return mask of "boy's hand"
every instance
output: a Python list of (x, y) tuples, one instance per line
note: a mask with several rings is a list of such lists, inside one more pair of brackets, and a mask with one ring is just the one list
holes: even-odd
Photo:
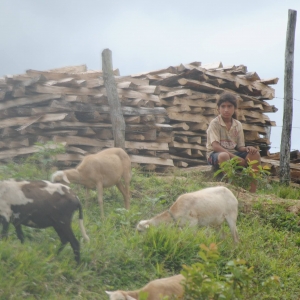
[(258, 151), (258, 149), (252, 146), (247, 146), (246, 148), (248, 153), (253, 154), (257, 153)]

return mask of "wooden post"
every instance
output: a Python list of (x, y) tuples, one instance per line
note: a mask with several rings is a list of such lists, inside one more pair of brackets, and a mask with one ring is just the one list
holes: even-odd
[(112, 52), (108, 49), (104, 49), (102, 53), (102, 65), (103, 77), (107, 94), (109, 104), (110, 108), (110, 115), (112, 124), (114, 139), (114, 146), (119, 147), (125, 149), (125, 123), (118, 95), (117, 88), (115, 80), (113, 73), (112, 56)]
[(283, 184), (289, 185), (290, 181), (290, 157), (291, 135), (292, 126), (293, 106), (293, 80), (294, 58), (294, 49), (295, 35), (296, 21), (297, 11), (289, 9), (288, 14), (288, 20), (286, 41), (285, 60), (284, 88), (284, 102), (283, 125), (281, 138), (280, 159), (280, 183), (285, 183)]

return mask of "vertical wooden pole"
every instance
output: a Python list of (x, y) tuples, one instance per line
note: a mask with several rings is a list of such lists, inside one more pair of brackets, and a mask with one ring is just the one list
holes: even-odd
[(285, 61), (284, 88), (284, 102), (283, 125), (281, 138), (280, 159), (280, 183), (284, 184), (289, 185), (290, 181), (290, 158), (291, 136), (292, 125), (293, 109), (293, 80), (294, 58), (294, 49), (295, 37), (296, 21), (297, 11), (289, 9), (288, 14), (288, 20), (286, 40)]
[(112, 52), (108, 49), (104, 49), (102, 53), (102, 65), (103, 77), (107, 94), (109, 104), (110, 108), (110, 115), (112, 124), (114, 139), (114, 146), (122, 148), (125, 150), (125, 123), (118, 95), (117, 88), (115, 80), (113, 73), (112, 56)]

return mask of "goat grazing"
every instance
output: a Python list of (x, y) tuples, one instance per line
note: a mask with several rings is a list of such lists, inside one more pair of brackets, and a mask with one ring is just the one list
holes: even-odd
[(151, 225), (156, 226), (162, 223), (168, 223), (172, 222), (176, 223), (180, 226), (184, 226), (186, 224), (193, 226), (207, 226), (218, 227), (226, 220), (230, 228), (234, 242), (238, 243), (238, 235), (236, 226), (236, 222), (238, 213), (238, 202), (236, 198), (228, 188), (220, 186), (202, 189), (198, 191), (184, 194), (178, 197), (177, 199), (169, 209), (154, 217), (148, 220), (143, 220), (138, 223), (137, 228), (138, 231), (143, 231)]
[(179, 274), (174, 276), (160, 279), (157, 279), (150, 282), (142, 288), (138, 290), (132, 291), (125, 291), (119, 290), (111, 292), (107, 291), (106, 292), (109, 296), (109, 300), (135, 300), (139, 299), (139, 293), (142, 292), (148, 293), (147, 300), (159, 300), (166, 296), (170, 297), (175, 296), (179, 297), (183, 295), (184, 290), (183, 288), (182, 281), (185, 279), (183, 275)]
[(10, 221), (14, 226), (18, 237), (23, 244), (24, 240), (24, 235), (22, 231), (21, 225), (36, 228), (42, 228), (53, 227), (59, 236), (61, 241), (61, 245), (58, 250), (58, 254), (62, 250), (67, 243), (70, 242), (75, 256), (75, 260), (80, 263), (80, 245), (73, 232), (71, 226), (72, 216), (75, 210), (79, 210), (79, 223), (82, 235), (88, 242), (89, 238), (86, 234), (83, 222), (83, 217), (81, 204), (77, 196), (71, 191), (69, 187), (58, 183), (52, 183), (48, 181), (17, 181), (12, 179), (10, 180), (0, 181), (0, 220), (3, 226), (2, 232), (2, 236), (7, 237), (9, 225)]
[[(52, 175), (51, 182), (74, 183), (78, 183), (90, 189), (97, 187), (98, 194), (98, 201), (100, 206), (102, 218), (104, 217), (103, 198), (103, 188), (110, 187), (116, 185), (119, 190), (123, 195), (126, 209), (129, 209), (130, 203), (130, 195), (129, 190), (131, 178), (131, 160), (127, 153), (121, 148), (109, 148), (94, 154), (87, 155), (75, 169), (70, 169), (62, 171), (57, 171)], [(124, 186), (122, 183), (122, 178), (124, 181)]]

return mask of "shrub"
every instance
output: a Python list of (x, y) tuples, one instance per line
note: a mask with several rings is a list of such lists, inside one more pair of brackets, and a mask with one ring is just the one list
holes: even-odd
[(267, 176), (270, 174), (268, 166), (264, 166), (259, 165), (255, 171), (252, 166), (258, 162), (256, 160), (248, 161), (248, 166), (246, 167), (240, 166), (238, 157), (233, 157), (233, 158), (220, 164), (220, 168), (214, 173), (214, 177), (218, 176), (219, 174), (223, 174), (222, 180), (227, 180), (231, 184), (237, 187), (241, 187), (245, 189), (249, 188), (252, 181), (256, 180), (259, 186), (266, 184), (267, 180)]
[[(224, 273), (218, 268), (217, 261), (221, 259), (216, 244), (212, 244), (208, 247), (201, 243), (199, 254), (201, 261), (189, 266), (183, 266), (182, 274), (186, 279), (184, 282), (184, 287), (185, 291), (184, 296), (184, 300), (192, 300), (196, 299), (200, 300), (213, 299), (243, 299), (244, 295), (250, 296), (253, 286), (257, 285), (253, 267), (248, 267), (245, 260), (239, 259), (231, 260), (227, 262), (224, 268)], [(265, 282), (258, 283), (266, 291), (274, 284), (279, 284), (279, 277), (275, 276), (271, 276)]]

